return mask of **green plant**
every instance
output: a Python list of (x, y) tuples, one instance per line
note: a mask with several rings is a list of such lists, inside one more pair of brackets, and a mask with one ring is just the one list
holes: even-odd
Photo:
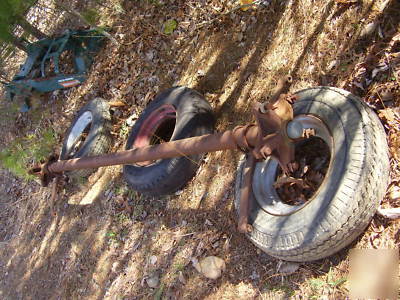
[(0, 162), (2, 166), (10, 171), (15, 175), (26, 180), (31, 180), (35, 178), (32, 175), (28, 174), (27, 166), (44, 160), (51, 154), (53, 147), (56, 142), (56, 133), (51, 129), (47, 129), (40, 133), (33, 133), (17, 139), (10, 143), (7, 148), (3, 149), (0, 153)]
[(108, 232), (107, 232), (106, 236), (108, 239), (108, 244), (119, 243), (119, 239), (117, 233), (116, 233), (112, 231)]
[(176, 270), (176, 272), (183, 271), (185, 267), (186, 266), (182, 263), (178, 263), (174, 265), (174, 266)]
[(120, 223), (123, 223), (130, 220), (129, 216), (125, 213), (121, 212), (122, 213), (118, 213), (116, 216), (116, 221)]
[(96, 24), (98, 21), (100, 17), (97, 10), (96, 10), (92, 8), (86, 8), (81, 14), (82, 16), (85, 20), (87, 22), (90, 24)]
[(125, 189), (126, 189), (124, 186), (120, 185), (116, 185), (114, 189), (114, 193), (117, 195), (123, 195), (125, 193)]
[(164, 288), (165, 288), (165, 285), (166, 284), (162, 283), (154, 295), (154, 300), (160, 300), (162, 296)]
[(265, 289), (271, 291), (271, 292), (280, 294), (284, 294), (285, 299), (291, 297), (295, 294), (294, 290), (290, 287), (284, 284), (280, 284), (272, 286), (267, 283), (265, 285)]
[(124, 122), (121, 127), (119, 133), (119, 137), (122, 138), (126, 138), (128, 136), (130, 129), (130, 128), (126, 122)]

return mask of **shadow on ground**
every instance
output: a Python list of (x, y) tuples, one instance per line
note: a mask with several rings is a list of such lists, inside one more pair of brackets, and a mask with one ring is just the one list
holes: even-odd
[[(39, 196), (31, 195), (27, 203), (26, 222), (22, 227), (21, 236), (4, 249), (2, 266), (7, 272), (1, 276), (0, 295), (6, 298), (65, 299), (88, 297), (98, 299), (117, 296), (127, 299), (137, 299), (155, 297), (194, 299), (230, 297), (257, 297), (266, 292), (276, 292), (284, 297), (303, 292), (299, 287), (312, 277), (328, 274), (336, 266), (345, 264), (347, 250), (318, 262), (302, 264), (297, 272), (289, 276), (281, 276), (277, 270), (278, 261), (261, 252), (236, 230), (236, 218), (233, 206), (235, 173), (240, 154), (228, 151), (209, 154), (197, 176), (181, 194), (159, 198), (147, 198), (127, 190), (122, 178), (117, 177), (112, 180), (113, 186), (104, 186), (106, 192), (94, 204), (83, 206), (65, 204), (72, 193), (68, 189), (55, 205), (56, 216), (51, 213), (48, 204), (49, 193), (35, 187)], [(302, 10), (297, 0), (287, 6), (276, 0), (270, 7), (250, 12), (239, 11), (233, 17), (227, 16), (196, 34), (189, 35), (186, 42), (177, 45), (167, 36), (157, 37), (170, 51), (157, 50), (166, 57), (156, 63), (144, 63), (141, 76), (156, 74), (164, 80), (160, 85), (185, 84), (205, 94), (212, 104), (218, 118), (217, 129), (231, 128), (251, 119), (250, 103), (266, 96), (280, 76), (291, 73), (297, 83), (309, 84), (320, 83), (335, 85), (347, 80), (348, 73), (330, 75), (326, 61), (316, 68), (323, 71), (310, 74), (307, 70), (309, 60), (316, 64), (319, 42), (329, 31), (326, 26), (343, 15), (343, 8), (332, 1), (327, 2), (308, 29), (304, 28)], [(214, 255), (224, 258), (227, 264), (227, 271), (216, 282), (203, 279), (192, 267), (190, 261), (192, 257)], [(398, 9), (397, 1), (390, 1), (383, 13), (375, 16), (369, 5), (352, 8), (357, 12), (352, 22), (358, 24), (363, 19), (376, 18), (384, 26), (396, 27), (399, 21), (392, 12)], [(359, 54), (369, 55), (374, 38), (362, 39), (356, 37), (358, 27), (348, 30), (355, 38), (340, 37), (342, 43), (339, 60), (354, 50)], [(115, 27), (125, 26), (136, 14), (133, 10), (148, 9), (148, 4), (126, 3), (126, 12), (115, 21)], [(159, 28), (160, 23), (171, 14), (171, 5), (149, 9), (156, 14), (154, 18), (143, 21), (153, 28)], [(88, 87), (89, 93), (100, 95), (107, 99), (114, 97), (108, 85)], [(117, 55), (113, 59), (115, 70), (104, 70), (109, 81), (115, 78), (114, 72), (126, 61)], [(149, 289), (145, 279), (156, 275), (161, 280), (156, 289)], [(110, 44), (98, 58), (105, 61), (115, 54)], [(131, 201), (132, 209), (130, 215), (120, 207), (119, 201)], [(176, 62), (180, 63), (171, 76), (162, 73)], [(279, 48), (286, 40), (294, 45), (293, 54), (290, 48)], [(388, 34), (380, 43), (387, 43), (396, 32)], [(152, 42), (147, 40), (141, 46), (151, 50)], [(139, 87), (143, 80), (135, 77), (130, 79)], [(83, 193), (94, 183), (90, 182), (77, 193)], [(127, 35), (125, 44), (137, 38)], [(287, 63), (276, 63), (276, 57), (280, 58)], [(178, 278), (181, 271), (186, 283)], [(292, 35), (284, 34), (290, 26)], [(143, 60), (146, 51), (142, 49)]]

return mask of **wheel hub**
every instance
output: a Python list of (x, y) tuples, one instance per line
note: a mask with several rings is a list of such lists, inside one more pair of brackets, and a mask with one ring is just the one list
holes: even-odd
[[(270, 156), (265, 160), (256, 164), (253, 177), (252, 187), (255, 198), (259, 206), (265, 211), (270, 214), (280, 216), (292, 214), (305, 206), (314, 198), (315, 194), (306, 202), (300, 205), (288, 205), (280, 198), (274, 186), (279, 168), (279, 164), (277, 160)], [(311, 129), (314, 133), (313, 135), (323, 140), (329, 148), (331, 154), (334, 152), (333, 145), (332, 136), (326, 125), (317, 117), (310, 115), (298, 115), (290, 123), (289, 121), (287, 128), (288, 136), (298, 137), (306, 129)]]

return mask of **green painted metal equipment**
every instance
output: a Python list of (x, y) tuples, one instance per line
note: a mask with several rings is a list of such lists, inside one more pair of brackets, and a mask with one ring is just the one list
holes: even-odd
[[(24, 64), (21, 65), (19, 73), (15, 75), (13, 79), (10, 83), (6, 83), (6, 95), (9, 100), (13, 100), (15, 96), (20, 95), (28, 97), (32, 91), (45, 92), (68, 88), (78, 85), (86, 80), (86, 71), (93, 61), (93, 56), (99, 49), (104, 39), (104, 35), (94, 30), (79, 30), (75, 31), (67, 30), (64, 35), (54, 38), (49, 38), (40, 40), (27, 46), (28, 52), (28, 56)], [(74, 67), (74, 72), (71, 74), (63, 74), (60, 70), (59, 62), (61, 54), (66, 51), (70, 51), (73, 57)], [(52, 66), (52, 75), (46, 74), (46, 66)], [(23, 110), (29, 109), (29, 101), (26, 101), (26, 106)]]

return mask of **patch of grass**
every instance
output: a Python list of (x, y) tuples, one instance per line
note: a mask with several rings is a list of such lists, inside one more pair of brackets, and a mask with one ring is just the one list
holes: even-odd
[(15, 175), (26, 180), (31, 180), (35, 177), (29, 174), (28, 173), (28, 165), (42, 161), (48, 157), (52, 152), (52, 150), (57, 140), (56, 137), (56, 133), (51, 129), (45, 129), (42, 133), (34, 134), (29, 134), (10, 143), (8, 147), (4, 149), (0, 152), (0, 162), (2, 166), (10, 171)]
[(120, 223), (125, 223), (125, 222), (130, 220), (129, 216), (125, 213), (121, 212), (122, 213), (118, 213), (115, 217), (116, 217), (116, 221)]
[(101, 16), (97, 13), (99, 12), (93, 8), (86, 8), (81, 14), (86, 21), (90, 24), (95, 24), (99, 21), (100, 17)]
[(183, 271), (185, 267), (185, 265), (181, 263), (178, 263), (174, 265), (174, 269), (175, 267), (176, 272)]
[(295, 292), (292, 288), (287, 285), (283, 284), (274, 285), (274, 286), (271, 285), (267, 283), (265, 285), (265, 290), (269, 291), (274, 293), (283, 294), (285, 298), (288, 298), (294, 296)]
[(128, 186), (127, 191), (127, 197), (132, 200), (138, 198), (139, 198), (139, 196), (137, 192), (135, 190), (131, 189)]
[(113, 231), (109, 231), (108, 233), (107, 231), (106, 237), (108, 238), (108, 242), (109, 244), (116, 243), (120, 243), (120, 239), (119, 238), (118, 233), (117, 233)]
[(125, 187), (121, 185), (116, 185), (114, 188), (114, 193), (117, 195), (123, 195), (125, 192)]
[(333, 269), (330, 269), (328, 273), (327, 280), (327, 285), (328, 285), (333, 288), (337, 287), (341, 285), (348, 280), (344, 277), (336, 278), (335, 278), (333, 273)]
[(115, 2), (113, 4), (113, 8), (115, 11), (115, 12), (120, 14), (125, 13), (125, 10), (122, 5), (120, 1)]
[(14, 120), (19, 112), (20, 108), (20, 104), (15, 101), (11, 103), (9, 103), (3, 104), (0, 109), (0, 120), (4, 122), (8, 122)]
[(161, 300), (161, 299), (165, 285), (166, 284), (162, 283), (154, 295), (154, 300)]
[(178, 247), (179, 245), (180, 247), (185, 245), (186, 241), (186, 240), (182, 238), (178, 243)]
[(322, 292), (326, 289), (330, 289), (339, 287), (341, 285), (347, 281), (346, 277), (341, 277), (337, 279), (332, 277), (334, 276), (330, 270), (329, 272), (326, 280), (325, 280), (318, 278), (312, 278), (308, 280), (308, 285), (310, 286), (312, 293), (310, 296), (310, 299), (319, 299), (321, 295)]
[(128, 134), (129, 134), (130, 128), (126, 122), (124, 122), (121, 127), (119, 132), (119, 136), (122, 140), (123, 139), (127, 138)]
[(311, 288), (314, 292), (318, 292), (323, 289), (323, 288), (326, 284), (324, 280), (316, 278), (312, 278), (309, 280), (309, 284)]

